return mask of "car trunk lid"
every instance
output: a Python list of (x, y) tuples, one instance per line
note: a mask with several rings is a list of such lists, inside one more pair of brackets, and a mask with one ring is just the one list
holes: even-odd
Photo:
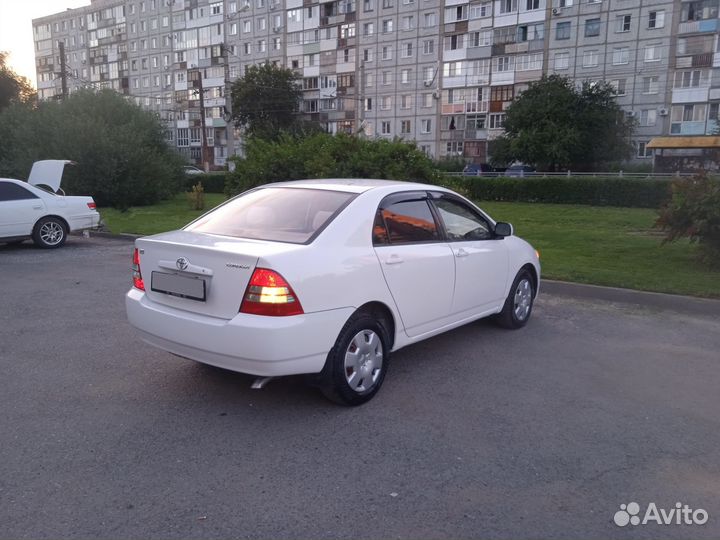
[(140, 268), (148, 297), (154, 302), (191, 312), (229, 320), (238, 313), (249, 281), (259, 261), (273, 254), (301, 248), (297, 245), (229, 237), (183, 231), (174, 231), (136, 240), (136, 246), (140, 251)]

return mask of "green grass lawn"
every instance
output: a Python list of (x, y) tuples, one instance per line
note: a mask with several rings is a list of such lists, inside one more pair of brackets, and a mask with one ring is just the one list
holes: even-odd
[(199, 211), (191, 210), (186, 195), (182, 193), (174, 198), (155, 205), (140, 207), (132, 207), (128, 211), (123, 212), (110, 208), (100, 208), (99, 210), (108, 229), (114, 233), (123, 233), (149, 235), (181, 228), (188, 223), (208, 210), (216, 206), (225, 200), (225, 196), (221, 194), (205, 193), (205, 210)]
[(643, 290), (711, 297), (720, 297), (720, 272), (709, 270), (698, 263), (696, 257), (697, 246), (685, 241), (661, 245), (662, 235), (659, 230), (652, 228), (656, 218), (655, 210), (569, 205), (485, 202), (480, 204), (495, 220), (513, 222), (516, 233), (530, 242), (540, 251), (543, 274), (546, 278)]
[[(707, 270), (695, 259), (697, 246), (684, 241), (661, 246), (662, 235), (652, 227), (656, 217), (654, 210), (546, 204), (481, 202), (480, 206), (488, 212), (495, 220), (513, 222), (516, 233), (530, 242), (540, 251), (544, 277), (554, 279), (644, 290), (720, 298), (720, 272)], [(152, 234), (182, 227), (203, 212), (190, 210), (184, 193), (175, 198), (153, 206), (132, 208), (124, 213), (112, 209), (102, 208), (100, 213), (111, 232), (118, 233)], [(218, 194), (206, 194), (206, 209), (212, 208), (223, 201), (225, 196)]]

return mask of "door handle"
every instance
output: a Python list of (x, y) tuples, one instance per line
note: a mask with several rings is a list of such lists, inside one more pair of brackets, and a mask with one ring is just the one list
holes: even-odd
[(403, 263), (403, 259), (399, 256), (395, 254), (394, 254), (389, 257), (389, 258), (385, 260), (385, 264), (390, 265)]
[(467, 251), (462, 248), (460, 248), (455, 252), (456, 257), (466, 257), (470, 254)]
[(38, 209), (42, 209), (42, 208), (41, 204), (40, 206), (33, 206), (33, 209), (40, 210)]

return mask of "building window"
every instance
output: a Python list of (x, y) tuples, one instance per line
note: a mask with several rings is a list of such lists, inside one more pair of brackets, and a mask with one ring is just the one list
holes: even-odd
[(463, 141), (452, 141), (446, 143), (446, 154), (451, 155), (462, 156), (463, 152)]
[(657, 94), (659, 91), (659, 76), (651, 76), (649, 77), (643, 77), (642, 82), (642, 94)]
[(410, 134), (411, 132), (411, 121), (409, 120), (402, 120), (401, 123), (401, 134)]
[(570, 39), (571, 26), (569, 21), (564, 22), (558, 22), (556, 25), (556, 39), (561, 40)]
[(626, 95), (626, 79), (618, 79), (610, 81), (610, 85), (614, 87), (617, 96), (622, 96)]
[(585, 29), (584, 33), (585, 37), (594, 37), (599, 36), (600, 32), (600, 18), (593, 18), (585, 20)]
[(620, 47), (613, 49), (613, 65), (623, 65), (629, 63), (629, 47)]
[(650, 11), (648, 17), (648, 29), (654, 29), (663, 28), (665, 21), (665, 10), (660, 10), (658, 11)]
[(424, 40), (423, 43), (423, 54), (427, 55), (435, 53), (434, 52), (434, 40), (430, 39), (432, 40)]
[(638, 158), (648, 158), (652, 157), (652, 149), (647, 148), (647, 141), (638, 141), (637, 144), (637, 154), (636, 154)]
[(517, 0), (500, 0), (500, 13), (502, 14), (509, 13), (517, 11)]
[(382, 60), (391, 60), (392, 58), (392, 48), (389, 46), (383, 46), (381, 50), (381, 56)]
[(657, 113), (656, 109), (641, 109), (640, 126), (654, 126), (656, 123)]
[(583, 52), (583, 60), (582, 67), (587, 68), (597, 67), (599, 63), (599, 56), (597, 50), (587, 50)]
[(675, 73), (674, 82), (674, 88), (687, 88), (698, 87), (701, 85), (701, 81), (706, 82), (708, 77), (700, 70), (693, 70), (691, 71), (679, 71)]
[(177, 147), (185, 147), (189, 146), (189, 128), (177, 128)]
[(391, 122), (389, 121), (385, 121), (381, 122), (381, 133), (385, 135), (389, 135), (391, 132)]
[(411, 42), (407, 42), (403, 44), (402, 52), (403, 50), (402, 56), (403, 58), (407, 58), (412, 57), (413, 53), (413, 43)]
[(401, 82), (402, 84), (406, 84), (410, 83), (410, 76), (411, 70), (409, 69), (403, 69), (401, 72)]
[(401, 109), (408, 109), (412, 108), (413, 102), (413, 96), (409, 94), (405, 94), (401, 96)]
[(382, 29), (383, 33), (389, 33), (393, 31), (393, 20), (391, 19), (387, 19), (382, 21)]
[(423, 17), (424, 25), (426, 28), (430, 28), (435, 27), (436, 23), (435, 16), (435, 12), (427, 12), (429, 13), (424, 13)]
[(499, 114), (490, 114), (488, 119), (489, 121), (489, 129), (502, 129), (504, 124), (505, 116), (504, 112)]
[(392, 73), (389, 71), (383, 71), (382, 74), (382, 84), (385, 85), (390, 85), (392, 81)]
[(644, 62), (655, 62), (661, 60), (661, 46), (658, 44), (649, 45), (645, 46), (644, 51)]
[(369, 36), (373, 35), (374, 31), (374, 25), (371, 21), (370, 23), (364, 23), (363, 26), (363, 35), (365, 36)]
[(514, 70), (514, 58), (506, 56), (504, 57), (498, 57), (496, 60), (496, 72), (510, 72)]
[(625, 32), (629, 32), (631, 27), (631, 15), (621, 15), (616, 18), (616, 32), (621, 33)]
[(532, 10), (536, 10), (540, 8), (540, 0), (526, 0), (526, 10), (528, 11)]
[(569, 52), (556, 52), (554, 58), (554, 70), (567, 70), (569, 67), (569, 60), (570, 56)]
[(422, 133), (426, 134), (431, 132), (431, 126), (432, 122), (431, 119), (422, 119), (421, 122), (421, 133)]

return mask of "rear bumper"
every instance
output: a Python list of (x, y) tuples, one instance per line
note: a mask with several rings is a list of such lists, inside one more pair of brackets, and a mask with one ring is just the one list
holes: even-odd
[(100, 214), (97, 212), (89, 212), (85, 214), (77, 214), (69, 217), (69, 226), (71, 232), (79, 231), (89, 229), (95, 229), (99, 227), (101, 218)]
[(184, 311), (152, 302), (141, 290), (131, 289), (126, 296), (126, 308), (129, 322), (140, 331), (141, 338), (149, 344), (174, 354), (204, 363), (243, 373), (260, 376), (279, 376), (318, 372), (322, 370), (327, 356), (344, 324), (354, 311), (352, 307), (289, 317), (267, 317), (240, 313), (231, 320), (219, 319)]

